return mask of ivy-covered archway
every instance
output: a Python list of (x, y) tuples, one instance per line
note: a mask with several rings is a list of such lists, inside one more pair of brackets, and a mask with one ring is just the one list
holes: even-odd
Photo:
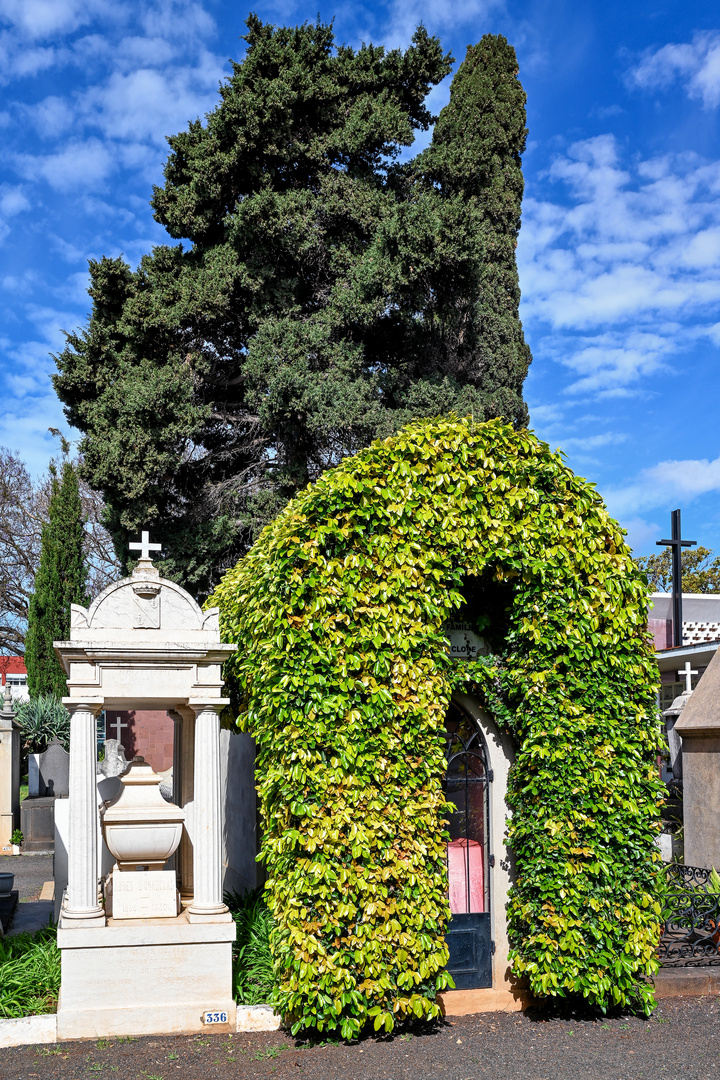
[[(440, 732), (453, 690), (476, 693), (499, 726), (512, 734), (516, 756), (509, 783), (509, 838), (518, 869), (507, 912), (513, 969), (537, 996), (577, 994), (602, 1007), (617, 1003), (650, 1007), (659, 923), (656, 900), (659, 785), (655, 765), (660, 740), (655, 715), (656, 669), (646, 633), (647, 586), (597, 491), (530, 433), (501, 424), (453, 418), (419, 422), (349, 458), (294, 499), (220, 585), (209, 603), (220, 605), (223, 639), (240, 643), (226, 670), (241, 721), (255, 735), (268, 899), (277, 925), (272, 940), (278, 983), (276, 1006), (302, 1026), (354, 1035), (370, 1017), (388, 1032), (399, 1019), (437, 1016), (436, 992), (446, 986), (444, 931), (448, 915), (442, 792), (444, 757)], [(469, 587), (483, 583), (489, 595), (504, 590), (503, 635), (490, 656), (459, 663), (449, 660), (442, 624), (462, 603)]]

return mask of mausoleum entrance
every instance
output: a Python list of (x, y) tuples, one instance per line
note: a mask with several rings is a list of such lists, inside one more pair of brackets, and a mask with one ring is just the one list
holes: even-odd
[(469, 714), (452, 701), (446, 722), (447, 771), (444, 784), (447, 801), (456, 808), (449, 814), (448, 829), (451, 837), (447, 848), (450, 918), (446, 938), (450, 954), (448, 968), (458, 989), (472, 989), (492, 986), (492, 955), (490, 917), (490, 854), (488, 844), (489, 814), (489, 786), (493, 775), (488, 768), (485, 742), (479, 727)]

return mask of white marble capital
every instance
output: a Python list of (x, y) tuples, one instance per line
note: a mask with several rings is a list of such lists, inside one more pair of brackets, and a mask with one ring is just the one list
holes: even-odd
[(66, 703), (71, 714), (70, 738), (69, 786), (70, 792), (68, 841), (68, 882), (67, 899), (62, 912), (63, 920), (75, 922), (79, 925), (104, 921), (104, 911), (98, 899), (98, 832), (96, 776), (97, 740), (96, 717), (100, 709), (96, 703)]
[(221, 702), (191, 704), (195, 712), (194, 766), (193, 877), (193, 901), (188, 910), (189, 918), (198, 920), (219, 917), (231, 918), (222, 898), (222, 811), (220, 795), (220, 712), (226, 701)]

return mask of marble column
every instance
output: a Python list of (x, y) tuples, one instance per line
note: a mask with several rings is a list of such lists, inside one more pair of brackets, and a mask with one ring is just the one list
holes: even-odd
[(222, 811), (220, 794), (220, 725), (219, 714), (223, 704), (204, 704), (195, 706), (194, 775), (194, 792), (193, 873), (194, 895), (187, 914), (191, 922), (231, 918), (222, 898)]
[(173, 770), (173, 801), (185, 811), (186, 816), (180, 844), (174, 856), (179, 890), (183, 906), (189, 905), (193, 898), (193, 842), (195, 713), (192, 708), (179, 706), (169, 712), (175, 724), (174, 737)]
[(10, 848), (12, 832), (20, 826), (20, 808), (19, 793), (20, 771), (20, 731), (14, 720), (10, 687), (6, 681), (3, 709), (0, 713), (0, 851), (5, 848)]
[(71, 714), (70, 733), (68, 854), (68, 882), (67, 899), (62, 911), (63, 922), (75, 921), (79, 924), (105, 924), (104, 910), (98, 900), (98, 830), (96, 768), (96, 716), (100, 709), (99, 705), (83, 703), (69, 703), (65, 703)]
[(181, 899), (184, 907), (191, 903), (194, 895), (194, 864), (195, 810), (194, 765), (196, 723), (194, 710), (186, 707), (179, 710), (182, 716), (181, 777), (181, 805), (186, 814), (185, 824), (179, 850), (182, 872)]

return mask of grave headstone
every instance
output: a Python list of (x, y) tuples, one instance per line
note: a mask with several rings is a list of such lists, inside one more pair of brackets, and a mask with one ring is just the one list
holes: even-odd
[(23, 849), (26, 853), (31, 851), (50, 853), (54, 852), (55, 831), (54, 818), (55, 796), (41, 797), (23, 799), (20, 807), (21, 823), (20, 827), (23, 834)]
[(53, 739), (44, 753), (40, 754), (39, 763), (40, 789), (38, 794), (42, 797), (66, 797), (69, 793), (69, 754), (57, 739)]

